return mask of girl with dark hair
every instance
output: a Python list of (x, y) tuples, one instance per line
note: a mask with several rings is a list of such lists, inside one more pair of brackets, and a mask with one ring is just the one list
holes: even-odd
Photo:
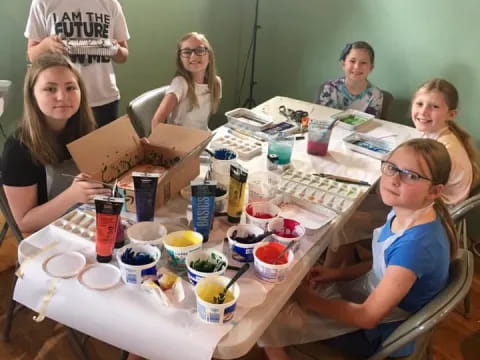
[(343, 110), (348, 109), (353, 109), (372, 114), (377, 117), (381, 115), (383, 99), (383, 94), (381, 90), (370, 83), (367, 79), (374, 66), (374, 50), (367, 42), (361, 41), (346, 44), (341, 53), (339, 58), (342, 69), (344, 73), (343, 77), (326, 82), (320, 90), (316, 100), (317, 105), (318, 104)]

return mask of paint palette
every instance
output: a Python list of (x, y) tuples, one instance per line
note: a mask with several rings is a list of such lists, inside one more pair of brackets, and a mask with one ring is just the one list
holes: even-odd
[(363, 125), (371, 121), (374, 117), (373, 115), (356, 110), (350, 109), (331, 115), (331, 118), (335, 120), (337, 119), (340, 120), (336, 123), (340, 126), (349, 130), (354, 130), (358, 127)]
[[(92, 210), (75, 209), (54, 222), (53, 225), (55, 227), (76, 235), (88, 240), (95, 241), (96, 223), (95, 212)], [(123, 218), (121, 219), (123, 227), (130, 227), (134, 222), (128, 219)]]
[(347, 148), (353, 151), (358, 152), (371, 157), (381, 160), (385, 158), (392, 150), (393, 146), (387, 142), (377, 138), (358, 133), (354, 133), (342, 139), (344, 142)]
[(338, 213), (347, 211), (353, 203), (355, 199), (368, 189), (368, 187), (354, 184), (349, 184), (338, 181), (309, 174), (291, 169), (289, 169), (282, 174), (281, 181), (279, 188), (284, 194), (288, 194), (298, 200), (304, 201), (325, 207)]
[(242, 138), (229, 134), (220, 136), (216, 136), (212, 141), (209, 146), (210, 149), (214, 151), (221, 148), (226, 148), (233, 151), (237, 153), (240, 159), (244, 160), (248, 160), (262, 153), (262, 146), (260, 142), (244, 138)]

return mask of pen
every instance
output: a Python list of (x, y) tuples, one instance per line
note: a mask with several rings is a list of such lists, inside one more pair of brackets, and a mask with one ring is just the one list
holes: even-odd
[(330, 179), (340, 182), (352, 184), (367, 186), (368, 186), (372, 185), (367, 182), (347, 177), (340, 176), (329, 174), (318, 173), (314, 173), (313, 175)]
[[(105, 186), (110, 188), (110, 189), (114, 186), (111, 184), (102, 182), (97, 180), (91, 179), (83, 179), (80, 181), (88, 181), (101, 184)], [(61, 173), (61, 176), (69, 177), (73, 178), (77, 178), (77, 176), (65, 173)]]

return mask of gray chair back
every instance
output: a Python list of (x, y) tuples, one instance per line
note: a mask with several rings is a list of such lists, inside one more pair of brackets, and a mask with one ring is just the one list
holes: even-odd
[(454, 207), (450, 212), (451, 216), (455, 223), (457, 223), (461, 220), (465, 218), (469, 213), (475, 209), (480, 207), (480, 194), (476, 194), (468, 198), (461, 203)]
[(151, 131), (151, 121), (157, 109), (168, 89), (168, 85), (145, 92), (134, 99), (128, 104), (127, 112), (137, 132), (140, 137), (148, 136)]
[[(462, 301), (469, 291), (472, 282), (474, 269), (474, 263), (473, 254), (466, 249), (459, 249), (459, 253), (456, 259), (451, 262), (450, 269), (450, 276), (446, 287), (432, 300), (416, 313), (404, 322), (386, 339), (382, 345), (382, 349), (368, 360), (377, 360), (384, 359), (405, 345), (423, 336), (429, 336), (433, 328), (441, 321)], [(412, 355), (409, 359), (413, 358), (416, 355)]]
[(390, 112), (394, 99), (393, 95), (389, 92), (385, 90), (381, 90), (383, 95), (382, 110), (380, 116), (380, 118), (386, 120), (390, 120)]

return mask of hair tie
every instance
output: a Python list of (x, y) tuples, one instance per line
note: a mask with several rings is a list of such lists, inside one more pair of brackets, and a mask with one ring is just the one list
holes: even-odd
[(350, 51), (352, 47), (353, 43), (347, 43), (342, 50), (340, 54), (339, 61), (344, 61), (346, 57)]

